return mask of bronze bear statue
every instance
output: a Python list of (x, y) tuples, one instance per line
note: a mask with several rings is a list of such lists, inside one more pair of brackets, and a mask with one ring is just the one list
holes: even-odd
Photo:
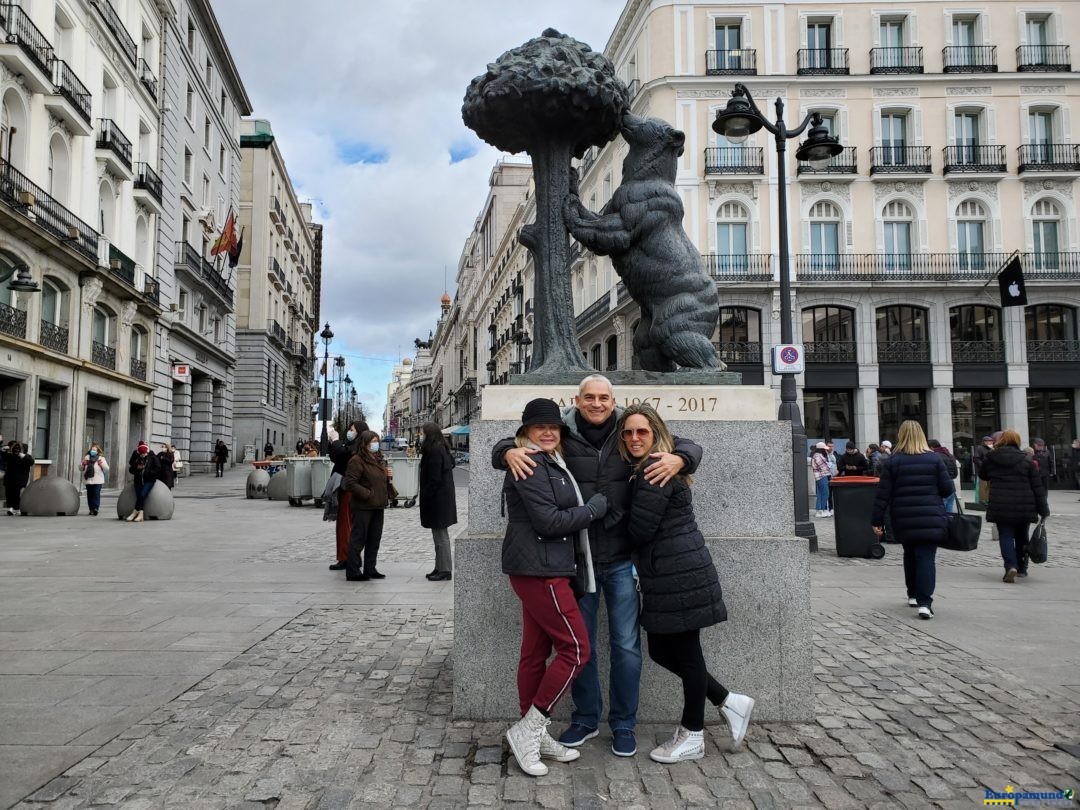
[(723, 370), (711, 340), (719, 318), (719, 301), (715, 283), (706, 271), (700, 254), (681, 226), (685, 209), (675, 187), (678, 159), (683, 153), (685, 134), (659, 119), (643, 118), (626, 112), (620, 130), (630, 148), (623, 164), (622, 183), (599, 214), (589, 211), (579, 200), (576, 173), (572, 172), (571, 191), (563, 210), (569, 232), (585, 247), (597, 255), (610, 255), (615, 269), (642, 313), (633, 337), (634, 355), (643, 370), (669, 372), (681, 368)]

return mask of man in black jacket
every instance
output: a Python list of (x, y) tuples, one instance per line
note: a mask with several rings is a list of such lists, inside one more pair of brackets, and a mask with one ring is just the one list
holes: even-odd
[[(603, 707), (595, 650), (599, 594), (602, 590), (607, 608), (611, 649), (611, 675), (608, 721), (613, 733), (612, 752), (619, 756), (632, 756), (636, 751), (635, 729), (642, 661), (638, 623), (638, 594), (631, 561), (631, 547), (627, 526), (630, 503), (630, 465), (619, 455), (615, 430), (618, 417), (612, 385), (606, 377), (594, 373), (581, 381), (575, 405), (562, 413), (568, 433), (562, 444), (565, 461), (586, 502), (597, 492), (607, 497), (607, 515), (589, 525), (589, 539), (598, 593), (585, 594), (578, 602), (588, 629), (593, 655), (571, 687), (574, 706), (570, 725), (559, 738), (559, 743), (574, 748), (597, 735)], [(661, 487), (679, 472), (693, 474), (701, 460), (701, 448), (689, 440), (676, 439), (675, 453), (654, 453), (655, 461), (646, 472), (646, 478)], [(531, 475), (536, 463), (528, 457), (537, 451), (516, 447), (513, 439), (503, 439), (492, 450), (492, 465), (499, 470), (509, 469), (518, 480)]]
[(866, 458), (859, 450), (854, 441), (848, 441), (844, 453), (837, 457), (838, 476), (864, 476), (868, 474), (869, 463)]

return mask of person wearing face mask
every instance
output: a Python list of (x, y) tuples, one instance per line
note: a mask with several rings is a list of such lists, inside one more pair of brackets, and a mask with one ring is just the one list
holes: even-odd
[(27, 486), (35, 460), (26, 450), (26, 446), (13, 441), (9, 450), (4, 480), (5, 494), (8, 515), (14, 516), (20, 512), (21, 492)]
[(99, 444), (93, 442), (80, 464), (85, 484), (87, 503), (90, 516), (97, 516), (99, 512), (102, 486), (105, 482), (105, 474), (109, 471), (109, 466), (102, 452)]
[(346, 580), (351, 581), (362, 581), (386, 578), (377, 569), (377, 555), (381, 540), (385, 509), (388, 502), (389, 482), (385, 465), (377, 455), (379, 448), (379, 435), (370, 430), (360, 432), (356, 440), (356, 448), (347, 465), (341, 488), (350, 495), (351, 519), (352, 525), (346, 562)]
[[(328, 453), (333, 465), (332, 473), (339, 475), (343, 483), (349, 461), (354, 453), (358, 436), (369, 429), (366, 422), (353, 422), (347, 428), (344, 440), (340, 439), (337, 433), (331, 428), (328, 435), (331, 441)], [(329, 570), (345, 570), (348, 556), (349, 541), (352, 530), (351, 507), (351, 494), (343, 488), (339, 488), (335, 526), (336, 544), (336, 562), (329, 566)]]
[(140, 522), (144, 520), (144, 513), (145, 499), (152, 489), (160, 474), (160, 467), (157, 457), (149, 451), (149, 447), (145, 441), (140, 441), (136, 449), (129, 460), (129, 471), (134, 477), (134, 486), (136, 501), (134, 511), (125, 519), (130, 522)]
[(421, 526), (431, 530), (435, 548), (435, 568), (426, 576), (429, 581), (446, 581), (452, 579), (452, 560), (449, 535), (449, 527), (457, 523), (456, 492), (453, 475), (454, 461), (439, 425), (430, 422), (423, 425), (422, 430), (424, 435), (419, 466), (419, 503)]
[(157, 457), (159, 464), (159, 471), (160, 480), (171, 490), (175, 484), (175, 472), (173, 466), (175, 458), (169, 443), (162, 443), (161, 450), (157, 453)]

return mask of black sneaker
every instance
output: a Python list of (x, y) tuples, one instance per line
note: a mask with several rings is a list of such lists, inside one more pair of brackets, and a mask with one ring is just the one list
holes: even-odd
[(433, 582), (448, 581), (452, 580), (452, 573), (448, 571), (446, 572), (437, 572), (433, 575), (429, 575), (425, 578)]
[(328, 566), (329, 570), (335, 571), (339, 570), (343, 570), (346, 568), (346, 564), (343, 562), (337, 562)]
[(369, 581), (370, 577), (366, 574), (350, 575), (346, 574), (346, 581)]
[(372, 570), (365, 575), (370, 579), (374, 579), (376, 580), (381, 579), (385, 579), (387, 575), (380, 573), (376, 570)]

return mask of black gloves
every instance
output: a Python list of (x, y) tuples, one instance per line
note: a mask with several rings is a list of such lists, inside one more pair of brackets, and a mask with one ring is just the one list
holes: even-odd
[(600, 493), (597, 493), (588, 499), (585, 505), (590, 509), (594, 520), (601, 518), (606, 514), (608, 507), (607, 497)]

